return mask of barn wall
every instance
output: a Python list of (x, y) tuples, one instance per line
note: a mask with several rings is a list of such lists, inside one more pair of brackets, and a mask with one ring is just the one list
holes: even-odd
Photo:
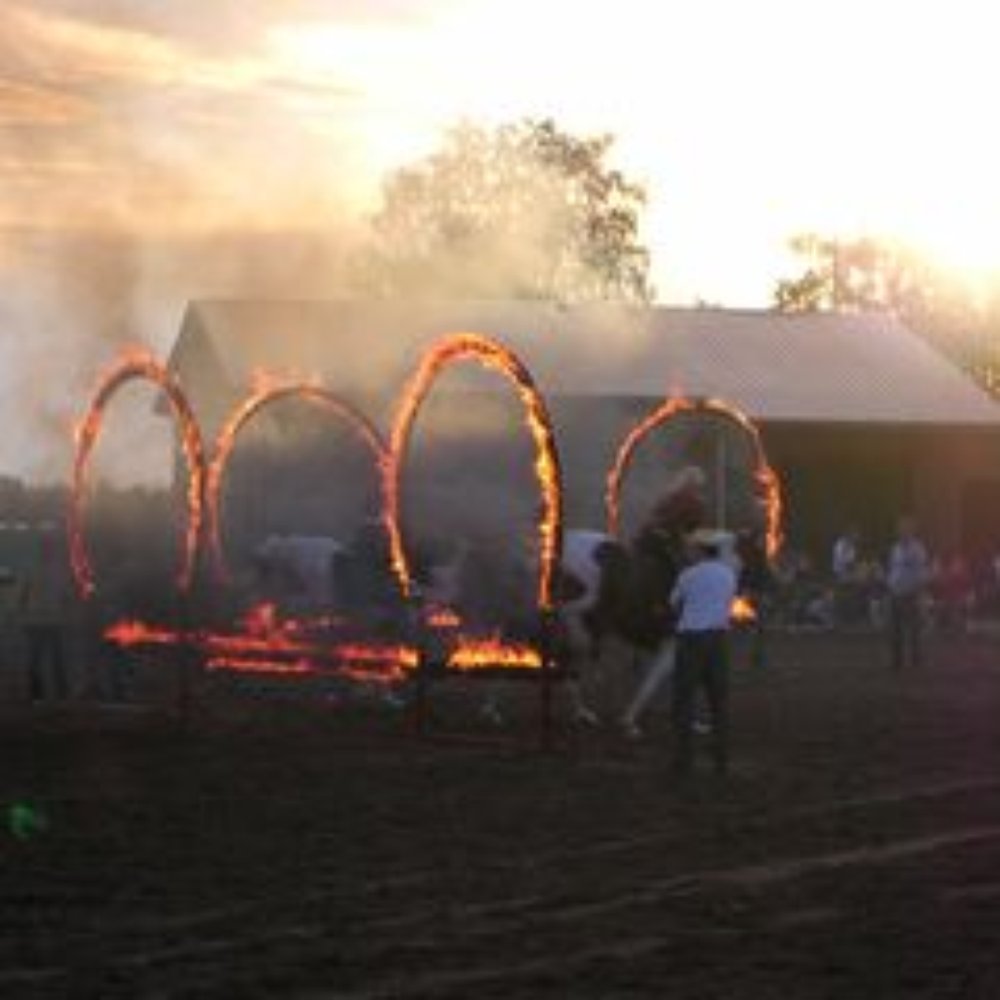
[(825, 561), (837, 533), (849, 524), (856, 524), (875, 553), (883, 556), (899, 514), (909, 510), (916, 515), (922, 533), (937, 552), (961, 547), (990, 533), (989, 518), (973, 495), (977, 489), (988, 492), (991, 482), (1000, 499), (1000, 434), (981, 431), (901, 428), (784, 426), (764, 428), (764, 441), (786, 487), (789, 531), (792, 541)]

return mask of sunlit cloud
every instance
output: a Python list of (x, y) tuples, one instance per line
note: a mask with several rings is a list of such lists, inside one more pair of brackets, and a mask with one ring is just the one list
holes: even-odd
[[(991, 5), (968, 0), (913, 6), (900, 0), (824, 2), (706, 0), (702, 3), (657, 5), (621, 0), (615, 6), (480, 0), (447, 3), (287, 0), (147, 3), (136, 0), (8, 0), (0, 10), (0, 55), (7, 75), (0, 86), (0, 171), (21, 190), (1, 193), (4, 217), (45, 217), (50, 204), (64, 224), (75, 225), (74, 200), (90, 225), (104, 214), (120, 225), (132, 201), (144, 201), (146, 224), (217, 225), (222, 218), (295, 222), (304, 205), (346, 203), (362, 214), (372, 204), (384, 173), (433, 149), (444, 127), (463, 117), (491, 123), (529, 115), (552, 116), (568, 130), (612, 132), (619, 161), (650, 190), (647, 233), (670, 293), (742, 298), (753, 284), (767, 295), (765, 275), (779, 265), (782, 240), (797, 229), (898, 232), (964, 261), (997, 255), (1000, 212), (993, 192), (1000, 156), (988, 128), (1000, 72), (992, 55)], [(100, 195), (76, 183), (89, 166), (108, 178)], [(24, 205), (27, 189), (45, 193), (41, 207)]]
[(54, 89), (15, 80), (0, 79), (0, 127), (16, 125), (49, 126), (78, 122), (91, 116), (95, 110), (92, 104), (84, 98)]

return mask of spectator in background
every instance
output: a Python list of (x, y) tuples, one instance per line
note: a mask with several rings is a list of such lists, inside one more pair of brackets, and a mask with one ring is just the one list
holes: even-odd
[(964, 632), (973, 603), (974, 593), (973, 577), (970, 565), (962, 553), (956, 552), (938, 563), (930, 588), (935, 606), (935, 625), (947, 633)]
[(861, 559), (860, 544), (860, 534), (857, 528), (851, 525), (837, 538), (833, 546), (831, 566), (834, 588), (834, 623), (838, 626), (853, 624), (858, 621), (861, 608), (861, 597), (858, 577)]
[(899, 519), (896, 539), (890, 550), (886, 578), (889, 599), (888, 618), (891, 661), (892, 668), (898, 671), (906, 665), (919, 666), (922, 659), (923, 600), (931, 577), (931, 562), (926, 547), (917, 535), (915, 519), (908, 514)]
[(65, 633), (71, 605), (69, 579), (59, 535), (54, 531), (43, 531), (38, 538), (38, 551), (34, 564), (21, 581), (18, 603), (26, 647), (26, 666), (30, 701), (35, 702), (46, 700), (65, 700), (69, 694), (66, 660)]
[(778, 591), (778, 599), (784, 624), (796, 627), (829, 629), (832, 625), (832, 589), (826, 585), (826, 574), (820, 574), (808, 553), (792, 551), (785, 549), (775, 569), (775, 579)]
[(885, 570), (879, 559), (867, 554), (859, 560), (857, 571), (857, 585), (859, 597), (859, 614), (866, 625), (876, 628), (884, 628), (886, 619), (886, 599)]

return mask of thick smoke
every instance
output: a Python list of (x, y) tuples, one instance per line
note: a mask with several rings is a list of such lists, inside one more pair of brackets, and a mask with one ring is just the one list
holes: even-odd
[[(86, 405), (101, 371), (123, 343), (144, 344), (166, 354), (189, 298), (327, 296), (338, 291), (352, 225), (346, 205), (357, 199), (344, 180), (359, 160), (329, 124), (357, 94), (336, 78), (296, 79), (268, 60), (266, 28), (278, 17), (314, 17), (319, 5), (308, 3), (213, 4), (196, 16), (188, 3), (141, 5), (111, 2), (8, 0), (0, 10), (0, 298), (0, 359), (2, 364), (0, 472), (45, 481), (65, 479), (70, 459), (70, 425)], [(110, 470), (134, 480), (155, 476), (163, 461), (141, 443), (151, 404), (148, 398), (132, 406), (116, 401), (113, 422), (135, 431), (107, 459)]]
[[(272, 235), (233, 232), (174, 238), (139, 232), (28, 232), (20, 234), (20, 243), (5, 264), (0, 301), (0, 360), (5, 377), (0, 416), (6, 430), (0, 442), (0, 470), (36, 481), (65, 480), (72, 454), (72, 425), (89, 403), (102, 371), (124, 345), (144, 344), (166, 357), (188, 299), (206, 297), (316, 297), (338, 287), (346, 243), (333, 236), (290, 232)], [(107, 422), (108, 446), (101, 445), (101, 470), (123, 482), (164, 481), (170, 475), (169, 432), (152, 412), (152, 390), (135, 387), (111, 403)]]

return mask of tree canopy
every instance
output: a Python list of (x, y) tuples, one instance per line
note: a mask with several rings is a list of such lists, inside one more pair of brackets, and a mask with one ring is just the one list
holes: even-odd
[(1000, 327), (1000, 289), (976, 290), (959, 276), (896, 240), (873, 237), (842, 240), (813, 233), (804, 233), (791, 238), (790, 248), (804, 260), (804, 269), (797, 277), (779, 280), (774, 289), (774, 307), (784, 312), (880, 310), (890, 312), (918, 333), (926, 337), (991, 391), (1000, 390), (1000, 357), (996, 334)]
[(618, 300), (644, 302), (650, 300), (649, 253), (639, 241), (640, 214), (646, 202), (644, 189), (605, 163), (614, 141), (611, 135), (577, 137), (561, 131), (551, 120), (526, 119), (491, 129), (464, 122), (448, 131), (441, 149), (424, 160), (393, 173), (384, 183), (382, 205), (372, 219), (372, 242), (363, 262), (359, 281), (366, 290), (377, 295), (544, 299), (563, 301)]
[(779, 280), (775, 288), (775, 304), (781, 311), (815, 311), (830, 309), (853, 311), (886, 309), (905, 314), (922, 311), (946, 292), (944, 275), (913, 250), (896, 241), (871, 237), (845, 241), (812, 233), (803, 233), (791, 238), (791, 250), (806, 261), (805, 271), (796, 278)]

